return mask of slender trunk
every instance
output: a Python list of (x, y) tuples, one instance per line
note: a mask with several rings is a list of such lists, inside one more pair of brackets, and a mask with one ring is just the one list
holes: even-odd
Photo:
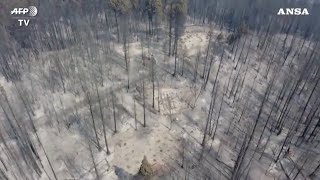
[(125, 33), (123, 37), (124, 45), (123, 43), (124, 50), (125, 62), (126, 66), (127, 78), (127, 92), (129, 91), (130, 85), (130, 81), (129, 76), (130, 78), (129, 71), (129, 65), (130, 61), (128, 56), (129, 52), (127, 51), (129, 51), (129, 47), (127, 41), (127, 34)]
[(316, 176), (314, 175), (317, 174), (320, 169), (320, 161), (318, 165), (314, 170), (309, 176), (310, 177)]
[(266, 142), (262, 149), (263, 149), (260, 155), (259, 160), (261, 160), (266, 148), (266, 146), (267, 148), (271, 137), (271, 133), (270, 133)]
[(210, 62), (208, 72), (205, 79), (203, 86), (203, 89), (205, 89), (208, 81), (209, 79), (210, 74), (213, 61), (214, 57), (213, 56), (210, 58)]
[(54, 176), (55, 180), (59, 180), (58, 179), (52, 165), (50, 160), (49, 159), (49, 158), (40, 140), (37, 134), (36, 135), (38, 138), (41, 148), (42, 148), (47, 160), (51, 170)]
[(136, 101), (134, 97), (134, 114), (135, 126), (135, 130), (137, 130), (137, 120), (136, 107)]
[(160, 86), (159, 79), (157, 79), (157, 83), (158, 93), (158, 111), (160, 114), (160, 94), (161, 96), (160, 90)]
[(119, 27), (117, 13), (115, 9), (114, 12), (114, 13), (116, 25), (117, 33), (117, 38), (119, 44), (120, 41), (120, 36)]
[[(215, 103), (215, 98), (216, 96), (214, 95), (216, 91), (215, 89), (215, 85), (214, 85), (211, 92), (211, 99), (210, 103), (209, 110), (207, 118), (206, 125), (204, 131), (203, 139), (201, 144), (203, 147), (204, 149), (205, 145), (207, 136), (207, 131), (211, 129), (209, 126), (211, 125), (211, 121), (214, 107)], [(213, 83), (216, 84), (216, 83), (217, 82)]]
[(253, 155), (253, 157), (256, 152), (258, 148), (259, 147), (262, 140), (262, 138), (264, 134), (266, 128), (269, 123), (270, 120), (273, 112), (276, 107), (277, 104), (279, 99), (280, 93), (279, 93), (274, 103), (273, 104), (267, 119), (263, 127), (263, 129), (258, 140), (258, 142)]
[[(251, 132), (249, 137), (248, 142), (245, 147), (243, 151), (243, 155), (241, 160), (240, 161), (234, 169), (237, 175), (238, 175), (241, 169), (241, 167), (245, 167), (247, 166), (243, 166), (243, 160), (250, 146), (253, 139), (254, 135), (255, 132), (260, 118), (268, 96), (269, 96), (269, 94), (273, 85), (273, 82), (269, 84), (267, 88), (262, 101), (260, 105), (259, 111), (256, 119), (255, 120), (252, 131)], [(234, 179), (234, 174), (233, 177), (232, 179)]]
[(205, 71), (208, 59), (210, 48), (212, 37), (212, 31), (210, 28), (209, 34), (209, 38), (207, 48), (206, 55), (204, 63), (204, 67), (202, 75), (202, 78), (205, 78)]
[(282, 49), (284, 49), (287, 41), (288, 36), (293, 24), (293, 21), (289, 26), (286, 32), (286, 34), (285, 38), (283, 42), (283, 46)]
[(99, 151), (101, 148), (99, 141), (98, 134), (95, 121), (94, 116), (92, 104), (91, 100), (88, 93), (86, 93), (88, 103), (91, 117), (94, 131), (96, 139), (97, 144), (98, 146)]
[(96, 179), (99, 180), (100, 180), (100, 176), (97, 168), (97, 164), (96, 164), (92, 148), (90, 144), (90, 142), (88, 142), (89, 146), (90, 155), (94, 168), (96, 176)]
[[(305, 112), (308, 106), (312, 96), (313, 96), (314, 93), (319, 83), (320, 79), (320, 74), (309, 96), (306, 103), (300, 116), (296, 127), (295, 130), (297, 131), (298, 128)], [(320, 69), (319, 67), (318, 72)]]
[(117, 133), (117, 127), (116, 114), (115, 105), (115, 101), (114, 96), (116, 96), (112, 93), (111, 95), (112, 101), (113, 114), (114, 124), (114, 133)]
[(155, 59), (153, 58), (151, 58), (151, 70), (152, 86), (152, 108), (155, 108), (155, 71), (154, 67), (155, 63)]
[(178, 44), (178, 37), (175, 37), (175, 52), (174, 50), (175, 58), (174, 68), (174, 72), (173, 76), (177, 75), (176, 74), (177, 68), (177, 58)]
[[(316, 114), (319, 109), (319, 105), (318, 108), (314, 110), (311, 110), (309, 114), (306, 119), (307, 123), (306, 126), (303, 131), (302, 135), (299, 137), (304, 138), (305, 138), (306, 135), (309, 129), (313, 119), (316, 115)], [(311, 114), (311, 118), (310, 116)]]
[(143, 126), (146, 127), (146, 110), (145, 107), (146, 109), (145, 105), (146, 107), (145, 96), (145, 83), (143, 78), (143, 119), (144, 121)]
[(308, 138), (308, 142), (309, 140), (310, 142), (311, 138), (316, 137), (317, 132), (316, 134), (317, 127), (318, 129), (320, 126), (320, 118), (319, 116), (318, 120), (317, 124), (316, 124)]
[(215, 128), (214, 132), (212, 136), (212, 140), (214, 140), (216, 134), (217, 128), (219, 124), (220, 116), (223, 105), (224, 99), (224, 94), (223, 94), (220, 106), (217, 119)]
[[(240, 54), (237, 61), (235, 66), (234, 69), (237, 69), (238, 65), (239, 61), (240, 63), (241, 58), (245, 45), (247, 41), (247, 37), (246, 37), (240, 52)], [(249, 46), (249, 48), (250, 48), (250, 47)]]
[(307, 162), (309, 158), (308, 156), (303, 163), (301, 167), (298, 167), (298, 171), (294, 177), (293, 180), (295, 180), (301, 172), (303, 168)]
[(168, 56), (172, 55), (171, 54), (171, 50), (172, 38), (172, 19), (173, 21), (172, 13), (173, 5), (171, 2), (170, 6), (169, 19), (169, 52)]
[(105, 122), (103, 114), (103, 110), (101, 102), (101, 100), (98, 88), (97, 89), (97, 85), (95, 82), (95, 87), (98, 99), (100, 114), (101, 119), (103, 128), (103, 132), (105, 143), (106, 148), (107, 152), (107, 155), (111, 154), (110, 153), (108, 145), (107, 137), (106, 132)]

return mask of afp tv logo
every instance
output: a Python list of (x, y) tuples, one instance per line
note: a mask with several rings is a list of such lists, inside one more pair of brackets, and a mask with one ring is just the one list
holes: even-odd
[[(34, 6), (30, 6), (27, 8), (15, 8), (11, 11), (11, 15), (18, 16), (19, 27), (20, 26), (28, 26), (30, 22), (30, 20), (29, 18), (35, 17), (38, 13), (38, 11), (36, 7)], [(20, 18), (22, 19), (19, 19)]]

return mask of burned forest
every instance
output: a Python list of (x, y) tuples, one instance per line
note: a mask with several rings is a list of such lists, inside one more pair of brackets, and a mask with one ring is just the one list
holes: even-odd
[(152, 180), (316, 180), (320, 178), (320, 0), (93, 0), (1, 0), (0, 5), (0, 180)]

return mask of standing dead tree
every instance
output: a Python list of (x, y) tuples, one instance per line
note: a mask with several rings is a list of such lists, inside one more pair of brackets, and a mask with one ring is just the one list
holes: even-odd
[(83, 81), (84, 80), (80, 79), (82, 89), (85, 95), (86, 101), (88, 103), (89, 109), (90, 114), (92, 122), (92, 126), (94, 131), (97, 145), (98, 149), (100, 150), (101, 148), (98, 136), (98, 131), (96, 126), (96, 122), (94, 117), (93, 100), (91, 96), (90, 92), (88, 88), (84, 86)]

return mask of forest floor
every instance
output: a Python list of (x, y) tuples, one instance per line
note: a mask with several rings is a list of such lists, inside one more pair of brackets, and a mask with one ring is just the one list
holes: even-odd
[[(101, 178), (106, 180), (117, 179), (130, 179), (138, 173), (143, 157), (146, 156), (160, 178), (169, 179), (173, 173), (181, 179), (187, 174), (192, 179), (198, 179), (197, 174), (202, 174), (208, 171), (224, 179), (230, 177), (241, 141), (234, 144), (237, 134), (225, 136), (230, 124), (234, 124), (233, 129), (242, 129), (241, 125), (231, 122), (234, 113), (232, 99), (226, 98), (220, 104), (222, 96), (218, 96), (216, 106), (223, 104), (222, 112), (219, 121), (215, 138), (209, 138), (207, 142), (208, 151), (202, 152), (201, 144), (211, 97), (211, 89), (220, 57), (216, 55), (207, 88), (202, 92), (201, 87), (203, 79), (199, 78), (197, 82), (192, 82), (194, 58), (199, 51), (205, 52), (208, 44), (208, 27), (188, 25), (181, 39), (181, 46), (187, 53), (184, 76), (180, 75), (182, 64), (178, 64), (179, 70), (178, 75), (173, 77), (174, 58), (165, 59), (165, 52), (161, 48), (165, 41), (153, 41), (150, 46), (150, 50), (145, 44), (145, 52), (150, 51), (155, 57), (157, 69), (157, 77), (160, 85), (155, 94), (155, 108), (152, 107), (152, 84), (147, 70), (141, 67), (141, 42), (132, 42), (129, 49), (131, 62), (130, 69), (130, 81), (131, 89), (127, 92), (126, 75), (124, 65), (122, 45), (116, 43), (112, 44), (115, 56), (111, 57), (113, 65), (109, 64), (110, 72), (106, 72), (112, 79), (116, 77), (118, 81), (111, 81), (106, 78), (104, 87), (98, 87), (105, 107), (107, 121), (108, 142), (111, 154), (106, 156), (106, 148), (99, 152), (95, 152), (95, 162)], [(81, 133), (81, 124), (71, 120), (73, 115), (80, 113), (84, 120), (90, 120), (88, 106), (85, 99), (70, 93), (57, 92), (49, 95), (43, 92), (38, 98), (43, 107), (55, 107), (55, 112), (51, 117), (47, 115), (46, 109), (38, 108), (35, 116), (37, 131), (57, 175), (61, 179), (95, 179), (95, 174), (87, 144)], [(247, 179), (262, 180), (268, 180), (283, 176), (283, 171), (277, 164), (273, 164), (267, 154), (272, 154), (273, 146), (283, 140), (284, 136), (273, 137), (262, 161), (253, 161), (254, 165), (248, 174)], [(256, 80), (257, 84), (252, 96), (257, 96), (251, 101), (256, 101), (256, 107), (250, 107), (258, 111), (259, 99), (264, 92), (268, 78), (257, 72), (258, 62), (252, 62), (245, 85), (246, 89), (243, 93), (247, 94), (252, 82)], [(230, 72), (234, 67), (232, 60), (234, 56), (226, 48), (226, 54), (223, 58), (223, 64), (219, 81), (220, 88), (226, 86)], [(143, 127), (143, 103), (140, 97), (141, 91), (136, 85), (141, 83), (142, 79), (146, 79), (146, 119), (147, 127)], [(114, 126), (109, 94), (112, 90), (115, 94), (116, 102), (117, 134), (113, 130)], [(46, 171), (42, 176), (41, 180), (48, 180), (48, 176), (53, 177), (47, 161), (43, 160)], [(104, 142), (101, 124), (98, 123), (100, 142), (104, 148)], [(94, 98), (95, 117), (99, 118), (98, 101)], [(250, 52), (249, 59), (256, 59), (260, 52)], [(181, 168), (183, 157), (189, 162), (187, 167)], [(9, 90), (14, 86), (3, 81), (4, 87)], [(220, 30), (214, 30), (214, 39), (220, 34)], [(60, 124), (54, 126), (52, 119), (56, 119)], [(135, 119), (134, 103), (136, 106), (137, 125)], [(246, 124), (250, 120), (243, 120), (242, 124)], [(201, 65), (198, 72), (201, 73), (203, 66)], [(219, 112), (214, 111), (214, 119)], [(67, 129), (61, 124), (69, 124)], [(39, 152), (41, 157), (44, 157), (44, 152)], [(228, 33), (222, 32), (226, 38)], [(280, 161), (285, 164), (287, 159)], [(65, 52), (50, 52), (64, 54)], [(194, 172), (188, 174), (187, 170)], [(285, 167), (291, 168), (289, 164)], [(191, 106), (195, 102), (195, 107)]]

